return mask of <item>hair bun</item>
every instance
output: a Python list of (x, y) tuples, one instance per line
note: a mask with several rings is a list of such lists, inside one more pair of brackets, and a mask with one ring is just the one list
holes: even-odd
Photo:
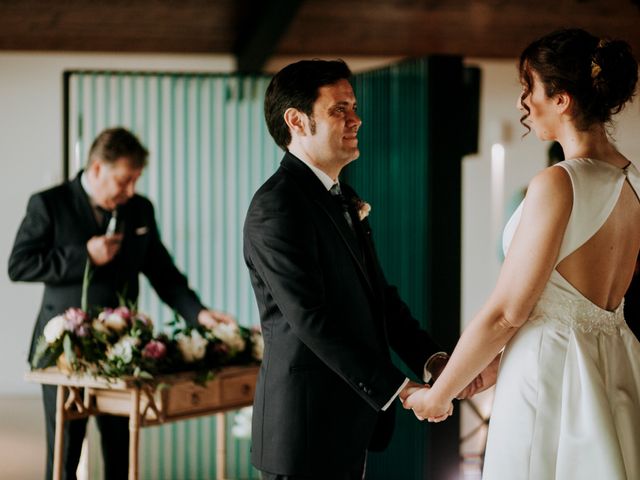
[(638, 64), (633, 55), (629, 46), (626, 42), (618, 40), (600, 40), (597, 45), (593, 54), (591, 64), (591, 75), (595, 92), (602, 105), (614, 114), (618, 113), (623, 107), (625, 103), (633, 97), (638, 76)]

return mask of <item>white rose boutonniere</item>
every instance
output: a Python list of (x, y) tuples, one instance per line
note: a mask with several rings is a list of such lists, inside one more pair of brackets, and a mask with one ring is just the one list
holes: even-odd
[(362, 221), (368, 216), (371, 210), (371, 205), (367, 202), (363, 200), (358, 198), (359, 199), (355, 199), (355, 202), (356, 210), (358, 214), (359, 220)]

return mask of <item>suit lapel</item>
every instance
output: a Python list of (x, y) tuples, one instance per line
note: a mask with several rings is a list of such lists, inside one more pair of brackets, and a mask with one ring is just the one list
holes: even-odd
[(282, 168), (293, 175), (301, 187), (302, 191), (308, 193), (319, 207), (321, 211), (328, 216), (331, 222), (336, 229), (340, 238), (345, 244), (351, 256), (367, 285), (373, 294), (374, 289), (370, 281), (369, 276), (363, 261), (362, 251), (357, 239), (353, 232), (347, 223), (339, 206), (332, 198), (330, 194), (315, 175), (304, 163), (288, 152), (287, 152), (281, 164)]

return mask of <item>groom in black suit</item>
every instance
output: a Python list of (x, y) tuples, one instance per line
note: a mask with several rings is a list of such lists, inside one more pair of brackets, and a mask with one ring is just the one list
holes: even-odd
[(413, 385), (391, 361), (390, 346), (418, 376), (438, 374), (446, 361), (446, 355), (420, 326), (394, 288), (388, 285), (377, 259), (367, 216), (368, 207), (349, 186), (338, 180), (341, 169), (359, 156), (357, 133), (362, 122), (356, 112), (356, 100), (349, 81), (350, 71), (345, 62), (315, 60), (292, 63), (274, 76), (267, 90), (265, 102), (266, 123), (273, 138), (286, 152), (279, 169), (255, 194), (247, 214), (244, 229), (244, 253), (260, 313), (265, 349), (254, 401), (252, 441), (252, 461), (266, 479), (363, 479), (367, 449), (384, 449), (392, 433), (395, 397), (404, 398)]
[[(176, 267), (160, 239), (151, 201), (135, 193), (135, 185), (146, 163), (148, 153), (135, 136), (123, 128), (104, 130), (95, 140), (90, 149), (88, 167), (73, 180), (31, 196), (25, 217), (19, 227), (9, 261), (9, 276), (14, 281), (43, 282), (45, 286), (43, 300), (33, 333), (29, 361), (33, 358), (37, 339), (41, 336), (47, 321), (71, 307), (79, 307), (85, 266), (93, 270), (88, 297), (88, 306), (115, 307), (119, 305), (118, 295), (123, 296), (129, 302), (136, 302), (139, 290), (139, 273), (145, 274), (162, 300), (182, 315), (187, 322), (212, 326), (216, 321), (231, 322), (232, 318), (220, 312), (206, 309), (196, 294), (189, 288), (187, 279)], [(128, 475), (128, 445), (129, 435), (127, 418), (104, 415), (96, 417), (100, 431), (106, 479), (125, 479)], [(86, 419), (65, 422), (63, 458), (63, 479), (74, 479), (86, 427)], [(47, 437), (47, 479), (52, 479), (56, 400), (56, 386), (43, 386), (43, 391)]]

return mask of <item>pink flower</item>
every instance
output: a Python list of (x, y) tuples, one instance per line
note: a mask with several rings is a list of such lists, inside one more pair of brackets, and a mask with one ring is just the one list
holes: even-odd
[(162, 359), (166, 354), (167, 350), (166, 346), (163, 342), (156, 340), (152, 340), (147, 343), (143, 349), (142, 353), (142, 357), (157, 360)]
[(130, 309), (124, 306), (116, 307), (113, 311), (114, 314), (118, 315), (124, 319), (126, 320), (130, 320), (132, 316), (132, 313)]
[[(65, 311), (63, 315), (64, 319), (65, 330), (72, 332), (77, 335), (82, 337), (87, 335), (88, 331), (85, 325), (88, 319), (88, 315), (82, 310), (77, 308), (70, 308)], [(85, 326), (85, 328), (81, 327)]]

